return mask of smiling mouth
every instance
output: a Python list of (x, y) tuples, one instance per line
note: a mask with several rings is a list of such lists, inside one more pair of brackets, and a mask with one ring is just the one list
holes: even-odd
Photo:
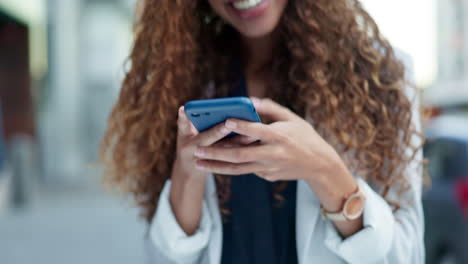
[(241, 11), (245, 11), (256, 8), (256, 7), (260, 5), (264, 0), (242, 0), (238, 1), (233, 1), (229, 3), (234, 9)]

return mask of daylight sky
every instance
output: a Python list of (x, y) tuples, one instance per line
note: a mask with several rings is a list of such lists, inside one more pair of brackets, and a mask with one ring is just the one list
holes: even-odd
[(436, 57), (436, 15), (435, 10), (436, 0), (361, 0), (367, 9), (378, 23), (384, 35), (391, 41), (393, 45), (411, 55), (414, 63), (416, 79), (418, 84), (423, 87), (429, 85), (435, 78), (437, 64)]

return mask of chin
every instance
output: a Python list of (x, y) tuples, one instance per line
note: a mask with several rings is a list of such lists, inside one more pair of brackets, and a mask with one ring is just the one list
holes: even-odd
[(267, 26), (261, 26), (241, 27), (236, 27), (234, 24), (234, 28), (244, 37), (249, 38), (259, 38), (270, 35), (275, 29), (277, 25)]

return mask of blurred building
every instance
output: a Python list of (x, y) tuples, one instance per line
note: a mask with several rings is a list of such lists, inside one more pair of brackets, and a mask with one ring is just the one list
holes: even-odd
[[(12, 126), (27, 126), (28, 134), (37, 135), (42, 171), (42, 181), (51, 183), (82, 184), (86, 185), (91, 181), (96, 182), (96, 170), (93, 166), (98, 160), (97, 152), (106, 124), (106, 120), (113, 103), (117, 96), (124, 69), (124, 63), (130, 49), (132, 38), (131, 32), (132, 26), (134, 0), (0, 0), (0, 10), (4, 10), (1, 21), (10, 16), (17, 16), (22, 21), (21, 25), (7, 27), (11, 30), (16, 29), (19, 33), (14, 35), (6, 32), (0, 36), (6, 39), (16, 36), (23, 37), (23, 42), (8, 49), (22, 49), (20, 55), (15, 57), (22, 59), (22, 74), (30, 79), (24, 79), (23, 85), (31, 83), (31, 90), (7, 88), (5, 74), (0, 74), (2, 86), (0, 92), (3, 98), (5, 93), (18, 93), (24, 90), (22, 100), (29, 100), (28, 108), (12, 99), (2, 103), (5, 113), (14, 112), (15, 116), (8, 114), (5, 118), (7, 136)], [(1, 46), (0, 55), (2, 59), (15, 54)], [(17, 116), (21, 114), (28, 116)]]
[(108, 114), (117, 95), (121, 79), (123, 75), (123, 66), (131, 44), (132, 5), (131, 1), (83, 0), (47, 0), (48, 57), (49, 65), (47, 84), (41, 116), (41, 132), (42, 138), (45, 175), (52, 181), (64, 181), (68, 183), (82, 183), (88, 181), (87, 177), (95, 171), (92, 167), (98, 159), (97, 152), (101, 138), (105, 128)]
[(426, 91), (426, 100), (428, 104), (449, 109), (458, 109), (463, 108), (468, 105), (468, 1), (464, 0), (438, 0), (437, 16), (438, 65), (438, 72), (436, 81), (434, 85)]
[(439, 0), (438, 3), (438, 59), (439, 63), (438, 76), (439, 80), (444, 81), (463, 80), (468, 74), (468, 1), (462, 0)]

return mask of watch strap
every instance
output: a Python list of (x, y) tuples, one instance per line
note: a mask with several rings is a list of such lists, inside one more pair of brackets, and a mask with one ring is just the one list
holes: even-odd
[[(348, 204), (350, 200), (357, 198), (355, 197), (360, 197), (360, 198), (365, 200), (365, 197), (358, 186), (356, 191), (347, 198), (346, 199), (340, 212), (330, 212), (326, 211), (321, 205), (321, 213), (323, 217), (332, 221), (347, 221), (354, 220), (348, 218), (345, 212), (347, 204)], [(359, 215), (360, 217), (364, 211), (362, 209)]]
[(342, 211), (334, 213), (328, 212), (322, 207), (321, 208), (321, 213), (323, 217), (329, 220), (334, 221), (346, 221), (348, 220), (345, 215), (344, 215)]

